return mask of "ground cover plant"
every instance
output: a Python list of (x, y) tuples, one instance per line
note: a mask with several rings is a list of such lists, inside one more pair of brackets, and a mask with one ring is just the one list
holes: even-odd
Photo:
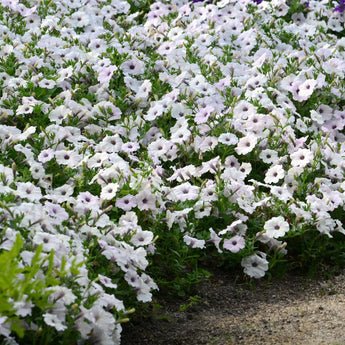
[(31, 1), (1, 0), (0, 19), (0, 335), (3, 344), (120, 344), (122, 322), (127, 322), (135, 308), (150, 302), (155, 291), (169, 287), (170, 293), (183, 294), (189, 286), (208, 274), (197, 266), (202, 259), (212, 257), (228, 267), (241, 267), (249, 278), (262, 278), (282, 262), (297, 267), (308, 261), (314, 264), (322, 259), (342, 261), (344, 257), (345, 148), (344, 144), (345, 104), (344, 1), (313, 0), (309, 1), (257, 0), (186, 1), (92, 0)]

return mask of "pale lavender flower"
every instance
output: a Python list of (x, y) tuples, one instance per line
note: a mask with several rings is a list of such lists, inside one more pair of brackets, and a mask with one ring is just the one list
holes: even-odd
[(130, 210), (137, 205), (137, 201), (136, 197), (130, 194), (127, 195), (121, 198), (117, 198), (115, 204), (116, 207), (120, 208), (125, 211), (129, 211)]
[(236, 135), (232, 133), (222, 133), (218, 138), (218, 142), (229, 146), (230, 145), (236, 145), (238, 143), (238, 139)]
[(138, 150), (140, 147), (139, 143), (135, 142), (125, 142), (127, 143), (123, 143), (121, 147), (121, 151), (128, 153), (132, 153)]
[(140, 277), (136, 271), (132, 269), (126, 272), (124, 277), (128, 284), (134, 287), (139, 287), (140, 285), (140, 280), (139, 282)]
[(196, 151), (205, 152), (213, 150), (217, 145), (218, 143), (218, 138), (214, 136), (203, 136), (201, 137), (196, 137), (194, 140), (194, 144)]
[(146, 190), (142, 190), (135, 196), (137, 201), (137, 207), (141, 210), (155, 210), (156, 208), (156, 200), (155, 195), (150, 192)]
[(75, 151), (73, 150), (67, 150), (61, 149), (63, 150), (59, 150), (55, 151), (55, 158), (58, 164), (69, 166), (70, 168), (74, 168), (78, 166), (82, 159), (82, 156)]
[(57, 204), (46, 201), (45, 203), (45, 207), (50, 217), (51, 217), (55, 220), (53, 222), (57, 224), (61, 224), (61, 223), (69, 218), (69, 216), (65, 209), (59, 205)]
[(99, 275), (98, 274), (99, 280), (105, 287), (112, 288), (116, 289), (117, 288), (117, 284), (113, 283), (111, 279), (108, 277), (100, 274)]
[(0, 334), (6, 337), (9, 337), (11, 333), (10, 327), (11, 325), (10, 323), (6, 322), (8, 318), (5, 316), (0, 316)]
[(102, 68), (98, 73), (98, 81), (100, 84), (104, 84), (109, 82), (111, 79), (113, 75), (113, 74), (117, 69), (117, 67), (112, 65)]
[(152, 293), (150, 292), (151, 288), (150, 285), (152, 284), (146, 284), (142, 278), (140, 276), (139, 280), (139, 284), (135, 290), (135, 293), (136, 291), (138, 301), (145, 302), (150, 302), (152, 299)]
[(124, 74), (134, 75), (138, 75), (143, 73), (145, 69), (145, 63), (137, 58), (133, 58), (131, 59), (126, 61), (121, 64), (121, 66), (120, 66)]
[(312, 95), (317, 84), (317, 81), (313, 79), (307, 79), (299, 85), (298, 86), (298, 90), (296, 91), (298, 96), (297, 100), (300, 102), (307, 100)]
[(78, 201), (86, 205), (93, 207), (98, 207), (99, 203), (99, 197), (94, 195), (87, 191), (87, 192), (80, 192), (77, 198)]
[(245, 239), (241, 236), (236, 235), (230, 239), (225, 239), (223, 243), (223, 248), (228, 250), (232, 252), (232, 253), (236, 253), (238, 252), (245, 247)]
[(38, 84), (41, 88), (52, 89), (56, 86), (56, 82), (55, 80), (43, 78)]
[(45, 163), (51, 160), (55, 156), (55, 152), (54, 150), (49, 148), (41, 151), (37, 158), (39, 162), (44, 163)]

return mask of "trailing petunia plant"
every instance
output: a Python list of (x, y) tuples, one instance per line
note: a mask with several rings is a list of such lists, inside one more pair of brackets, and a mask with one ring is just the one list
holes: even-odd
[(184, 296), (194, 284), (208, 276), (206, 262), (234, 269), (241, 268), (248, 278), (260, 278), (294, 267), (301, 269), (327, 263), (344, 264), (345, 140), (344, 72), (345, 68), (344, 1), (316, 0), (222, 0), (218, 1), (78, 0), (40, 1), (0, 0), (0, 342), (4, 344), (121, 344), (121, 323), (128, 321), (132, 313), (152, 301), (155, 292)]

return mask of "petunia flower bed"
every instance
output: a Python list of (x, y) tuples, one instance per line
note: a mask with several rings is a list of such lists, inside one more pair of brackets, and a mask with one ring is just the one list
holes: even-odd
[(323, 0), (297, 1), (270, 0), (173, 1), (107, 0), (25, 1), (1, 0), (0, 15), (0, 239), (0, 339), (3, 344), (121, 344), (121, 323), (127, 321), (135, 309), (151, 301), (154, 292), (167, 287), (174, 293), (207, 274), (196, 265), (207, 256), (241, 269), (251, 278), (261, 278), (279, 263), (301, 264), (305, 261), (315, 262), (324, 257), (340, 258), (344, 249), (345, 153), (345, 81), (344, 2)]

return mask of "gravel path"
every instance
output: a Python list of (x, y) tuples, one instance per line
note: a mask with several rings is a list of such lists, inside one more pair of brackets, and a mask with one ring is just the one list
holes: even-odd
[(217, 273), (210, 280), (199, 285), (194, 294), (200, 296), (200, 302), (180, 312), (181, 301), (166, 304), (149, 319), (137, 320), (132, 324), (125, 324), (122, 345), (200, 345), (204, 344), (229, 345), (275, 345), (279, 344), (290, 345), (345, 345), (345, 272), (328, 280), (311, 280), (291, 274), (280, 280), (272, 282), (261, 280), (254, 286), (234, 283), (233, 277)]

